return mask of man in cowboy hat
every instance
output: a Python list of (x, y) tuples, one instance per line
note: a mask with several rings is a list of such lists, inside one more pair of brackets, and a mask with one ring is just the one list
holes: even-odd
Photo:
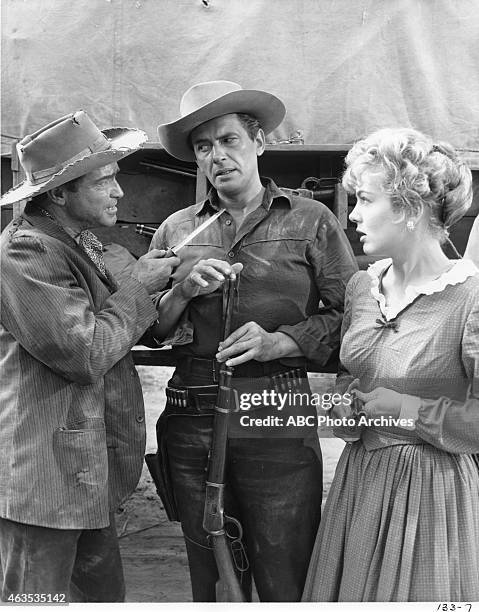
[[(265, 147), (265, 135), (280, 125), (286, 110), (278, 97), (262, 91), (246, 90), (228, 80), (197, 84), (186, 92), (180, 104), (181, 119), (158, 127), (160, 140), (169, 153), (182, 160), (195, 161), (213, 187), (205, 200), (169, 216), (152, 239), (152, 248), (164, 248), (177, 242), (222, 207), (226, 211), (182, 251), (181, 263), (174, 274), (172, 288), (161, 295), (158, 306), (160, 315), (156, 331), (158, 339), (176, 346), (177, 368), (169, 385), (167, 405), (158, 423), (159, 448), (169, 456), (169, 472), (186, 542), (194, 600), (214, 600), (217, 569), (202, 522), (207, 458), (211, 443), (214, 402), (218, 368), (214, 358), (234, 367), (233, 379), (236, 390), (273, 390), (282, 381), (289, 380), (294, 387), (308, 391), (304, 359), (308, 358), (323, 366), (338, 347), (345, 286), (357, 267), (350, 246), (335, 216), (323, 204), (281, 191), (270, 179), (260, 179), (257, 162)], [(229, 440), (225, 513), (238, 518), (243, 526), (247, 555), (261, 601), (299, 601), (320, 516), (322, 493), (322, 464), (315, 426), (306, 441), (304, 428), (280, 427), (281, 433), (243, 426), (235, 421)], [(226, 277), (243, 270), (230, 337), (220, 344), (222, 301), (220, 286)], [(288, 406), (294, 415), (313, 415), (314, 407)], [(265, 402), (255, 414), (269, 410)]]
[(149, 294), (162, 289), (179, 260), (155, 250), (141, 258), (115, 280), (104, 264), (101, 245), (88, 228), (115, 224), (118, 200), (124, 195), (116, 179), (119, 160), (135, 151), (147, 136), (137, 129), (117, 128), (101, 132), (83, 111), (65, 116), (24, 138), (18, 145), (19, 157), (28, 178), (2, 198), (2, 205), (30, 198), (24, 212), (5, 229), (0, 240), (2, 271), (1, 285), (0, 366), (2, 389), (0, 408), (0, 558), (3, 574), (2, 601), (20, 603), (44, 603), (74, 601), (123, 601), (124, 583), (113, 514), (119, 504), (134, 490), (141, 472), (145, 439), (142, 391), (129, 350), (158, 316)]

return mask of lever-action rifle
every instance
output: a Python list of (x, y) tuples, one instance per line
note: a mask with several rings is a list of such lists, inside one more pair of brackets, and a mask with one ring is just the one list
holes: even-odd
[[(230, 415), (235, 409), (231, 382), (233, 368), (221, 362), (219, 373), (219, 386), (215, 410), (212, 444), (209, 459), (203, 522), (203, 527), (210, 536), (219, 576), (216, 586), (217, 601), (242, 602), (247, 601), (235, 570), (235, 560), (232, 553), (231, 545), (236, 544), (238, 551), (243, 552), (243, 548), (241, 542), (242, 530), (240, 523), (235, 519), (224, 514), (225, 467), (226, 460), (228, 425)], [(234, 302), (234, 297), (239, 279), (239, 274), (234, 281), (229, 278), (225, 281), (223, 288), (223, 331), (222, 338), (226, 339), (231, 331), (231, 321)], [(226, 526), (230, 522), (238, 532), (231, 544), (232, 536), (227, 532)]]

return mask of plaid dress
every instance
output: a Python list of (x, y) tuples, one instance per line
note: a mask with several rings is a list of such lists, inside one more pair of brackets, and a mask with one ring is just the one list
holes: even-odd
[(380, 278), (391, 260), (382, 260), (366, 271), (355, 274), (347, 287), (341, 360), (345, 370), (337, 377), (341, 391), (352, 377), (360, 378), (360, 389), (368, 392), (380, 386), (421, 398), (415, 430), (393, 427), (363, 427), (359, 441), (346, 444), (337, 466), (312, 556), (302, 601), (479, 601), (479, 472), (471, 454), (479, 452), (479, 276), (471, 261), (459, 260), (450, 271), (410, 295), (406, 306), (398, 312), (388, 311), (380, 291)]

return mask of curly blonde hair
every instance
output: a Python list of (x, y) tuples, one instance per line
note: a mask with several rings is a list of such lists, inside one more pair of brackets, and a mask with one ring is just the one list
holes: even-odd
[(345, 161), (347, 167), (342, 180), (344, 188), (351, 193), (355, 192), (363, 171), (382, 171), (384, 176), (383, 187), (386, 193), (391, 197), (393, 208), (410, 214), (418, 210), (421, 204), (429, 213), (429, 230), (441, 240), (447, 238), (449, 228), (463, 217), (471, 205), (472, 199), (472, 177), (470, 169), (458, 156), (452, 146), (444, 142), (434, 143), (430, 137), (416, 130), (407, 128), (388, 128), (376, 131), (366, 138), (355, 143), (347, 155)]

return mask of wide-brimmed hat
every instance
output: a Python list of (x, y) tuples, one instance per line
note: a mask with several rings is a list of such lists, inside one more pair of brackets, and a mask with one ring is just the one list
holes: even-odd
[(236, 83), (229, 81), (211, 81), (194, 85), (183, 95), (180, 105), (180, 119), (170, 123), (159, 125), (158, 132), (160, 142), (167, 151), (176, 158), (186, 161), (195, 161), (195, 156), (189, 142), (189, 136), (192, 130), (205, 122), (223, 115), (233, 113), (246, 113), (256, 117), (266, 135), (277, 127), (282, 121), (286, 112), (285, 106), (281, 100), (272, 94), (258, 90), (246, 90)]
[(141, 130), (130, 128), (112, 128), (100, 131), (84, 111), (80, 110), (63, 117), (49, 124), (30, 135), (25, 136), (17, 145), (18, 156), (27, 177), (24, 181), (3, 195), (0, 202), (1, 205), (9, 204), (38, 195), (70, 181), (98, 168), (117, 161), (137, 150), (141, 144), (147, 140), (146, 134)]

